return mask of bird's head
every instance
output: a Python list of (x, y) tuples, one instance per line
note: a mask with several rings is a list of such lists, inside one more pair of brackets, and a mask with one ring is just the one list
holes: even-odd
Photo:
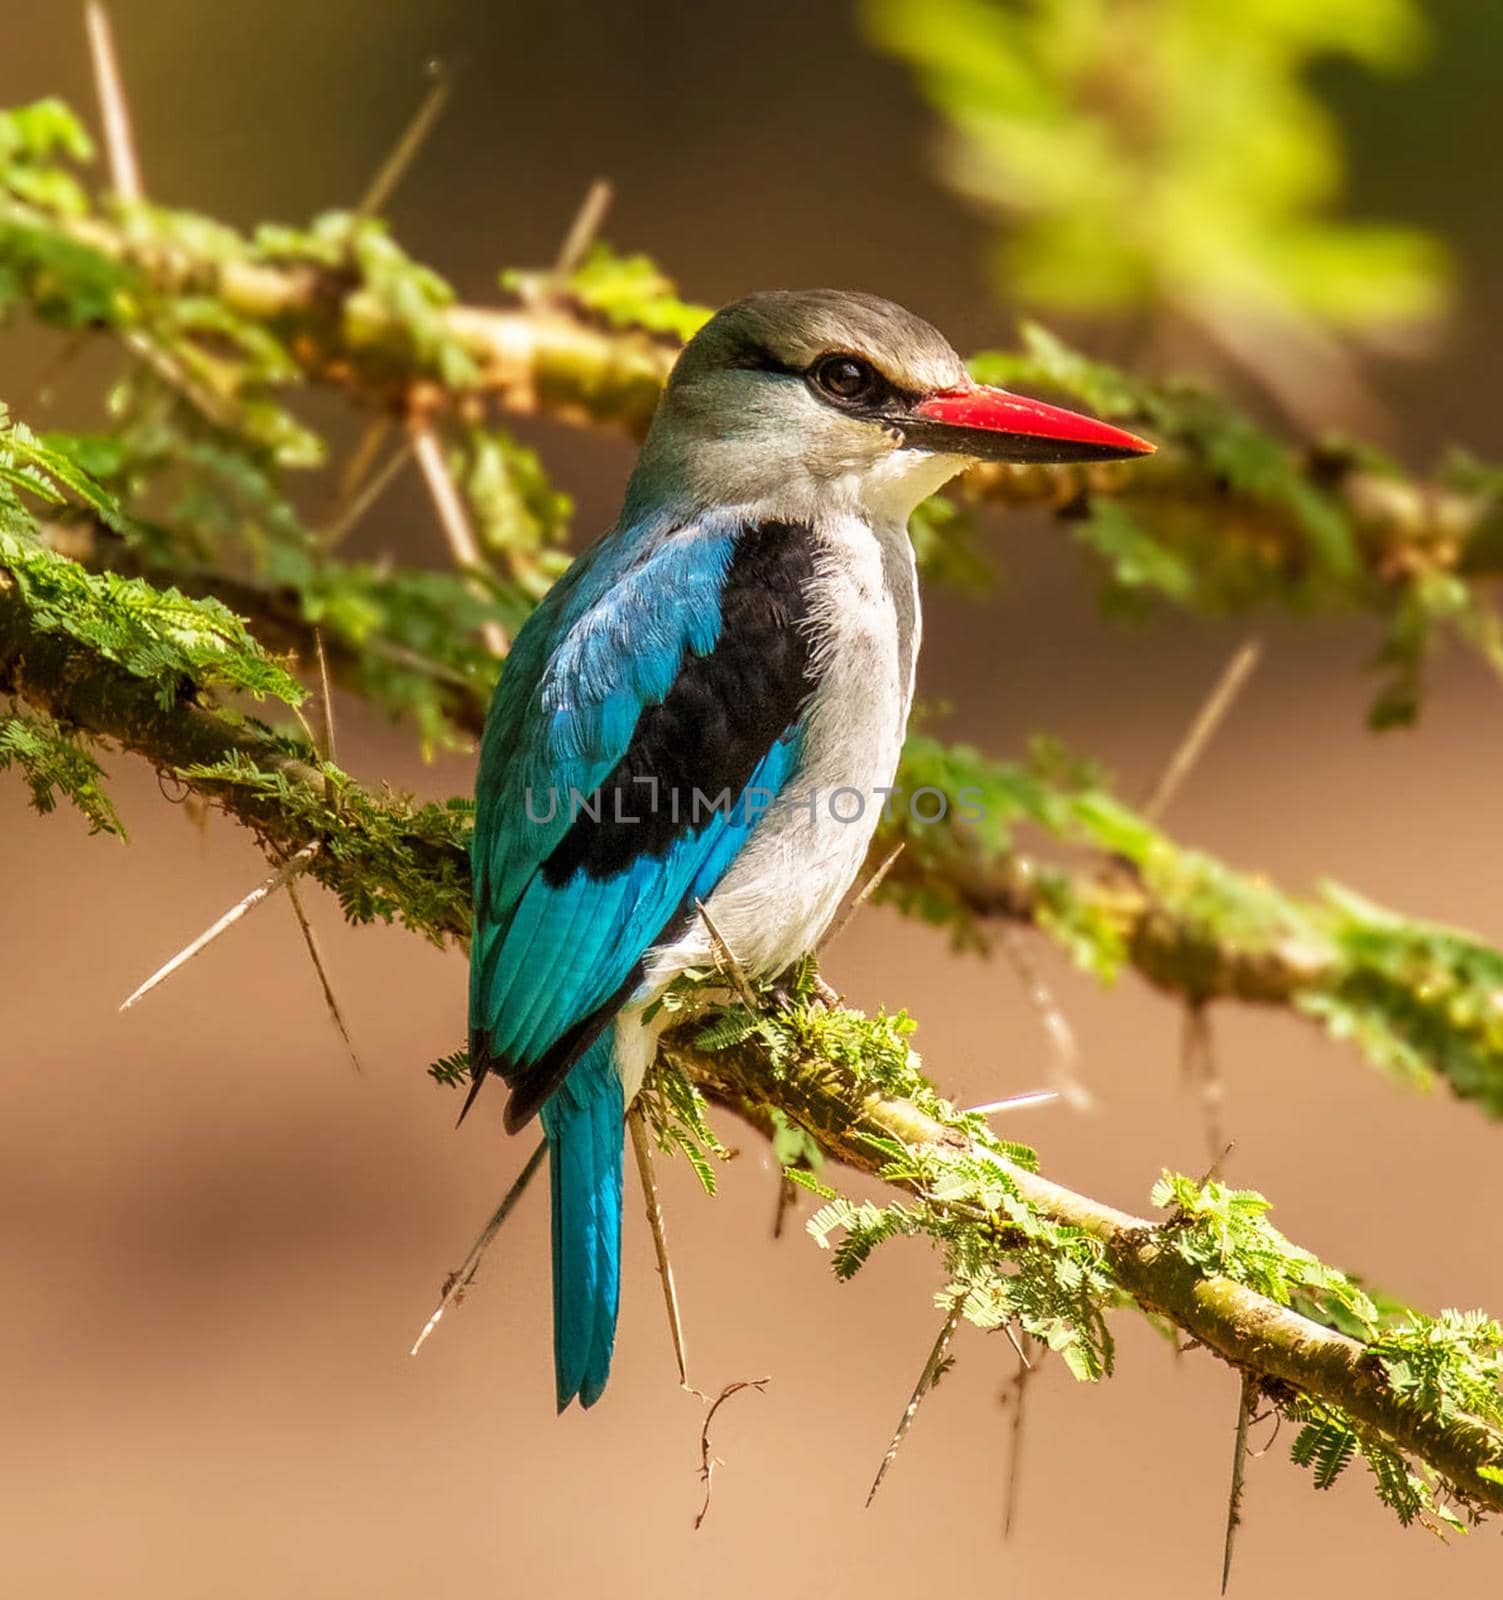
[(761, 292), (722, 308), (686, 346), (668, 381), (628, 497), (642, 509), (670, 502), (695, 511), (719, 505), (756, 505), (762, 514), (797, 521), (845, 511), (873, 520), (905, 520), (917, 503), (973, 462), (1060, 463), (1101, 461), (1149, 454), (1155, 446), (1120, 429), (1064, 409), (974, 382), (948, 341), (927, 322), (891, 302), (860, 293), (814, 290)]

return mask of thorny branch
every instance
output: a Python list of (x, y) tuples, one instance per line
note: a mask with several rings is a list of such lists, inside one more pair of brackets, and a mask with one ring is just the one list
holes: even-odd
[[(65, 633), (39, 628), (14, 582), (0, 566), (0, 691), (18, 694), (65, 724), (113, 741), (221, 805), (284, 857), (325, 836), (334, 845), (313, 859), (308, 874), (336, 891), (347, 906), (372, 897), (402, 908), (403, 920), (432, 939), (468, 936), (469, 859), (459, 824), (436, 807), (415, 807), (398, 797), (367, 795), (340, 773), (249, 723), (225, 718), (193, 694), (165, 708), (150, 685)], [(1215, 998), (1290, 1007), (1329, 988), (1342, 969), (1339, 954), (1319, 942), (1272, 927), (1263, 938), (1222, 939), (1211, 924), (1183, 915), (1119, 860), (1102, 856), (1068, 872), (1070, 891), (1083, 916), (1109, 921), (1118, 930), (1128, 960), (1141, 977), (1168, 994), (1203, 1005)], [(1047, 928), (1050, 914), (1036, 857), (1019, 849), (967, 849), (963, 845), (938, 864), (909, 848), (886, 863), (886, 884), (926, 890), (939, 880), (968, 917)], [(397, 866), (421, 874), (434, 893), (425, 909), (404, 900)], [(232, 782), (234, 766), (267, 781)], [(348, 793), (345, 811), (328, 799), (332, 774), (335, 794)], [(376, 846), (370, 824), (377, 824), (393, 849)], [(329, 667), (338, 677), (343, 657), (331, 650)], [(875, 858), (882, 863), (890, 851), (879, 838)]]
[(712, 1099), (739, 1113), (771, 1102), (815, 1137), (826, 1154), (858, 1170), (880, 1175), (888, 1165), (879, 1141), (895, 1141), (911, 1150), (932, 1152), (941, 1163), (960, 1155), (1000, 1164), (1028, 1206), (1055, 1222), (1081, 1230), (1101, 1243), (1113, 1278), (1140, 1309), (1159, 1314), (1208, 1350), (1254, 1376), (1264, 1392), (1306, 1394), (1337, 1405), (1360, 1423), (1434, 1466), (1476, 1506), (1503, 1511), (1503, 1432), (1478, 1419), (1459, 1416), (1445, 1421), (1414, 1406), (1389, 1383), (1363, 1343), (1319, 1324), (1227, 1278), (1203, 1274), (1173, 1250), (1163, 1227), (1079, 1194), (974, 1145), (968, 1136), (907, 1101), (864, 1090), (853, 1076), (821, 1061), (786, 1064), (771, 1083), (764, 1049), (755, 1041), (711, 1052), (697, 1047), (691, 1026), (665, 1034), (663, 1049)]
[[(317, 768), (253, 725), (231, 722), (190, 694), (164, 708), (149, 685), (68, 635), (37, 628), (14, 581), (0, 568), (0, 690), (21, 695), (66, 723), (112, 739), (225, 806), (283, 860), (320, 843), (308, 858), (308, 872), (335, 890), (355, 915), (395, 917), (434, 939), (461, 938), (468, 932), (468, 869), (463, 834), (448, 812), (374, 797), (331, 767)], [(1431, 1464), (1476, 1506), (1503, 1510), (1503, 1480), (1491, 1480), (1484, 1469), (1503, 1469), (1503, 1437), (1485, 1423), (1463, 1417), (1442, 1421), (1389, 1386), (1361, 1343), (1311, 1321), (1234, 1282), (1202, 1273), (1169, 1248), (1161, 1228), (1006, 1163), (1018, 1192), (1037, 1212), (1099, 1239), (1115, 1281), (1140, 1308), (1165, 1317), (1190, 1338), (1257, 1377), (1267, 1392), (1304, 1394), (1332, 1404)], [(761, 1035), (713, 1052), (698, 1047), (699, 1027), (691, 1022), (667, 1031), (662, 1048), (711, 1098), (766, 1129), (773, 1109), (808, 1131), (827, 1155), (859, 1170), (879, 1173), (885, 1164), (873, 1137), (943, 1157), (974, 1151), (971, 1136), (937, 1120), (915, 1103), (870, 1092), (852, 1068), (821, 1060), (771, 1063)], [(1296, 980), (1265, 961), (1235, 991), (1260, 999)], [(1172, 980), (1174, 941), (1144, 926), (1143, 950), (1158, 952), (1148, 971)], [(1241, 972), (1237, 960), (1203, 951), (1190, 967), (1200, 981), (1215, 971)], [(1141, 917), (1151, 925), (1154, 909), (1145, 903)]]
[[(678, 349), (675, 339), (642, 328), (610, 325), (559, 287), (554, 273), (518, 278), (510, 298), (492, 306), (450, 304), (434, 311), (447, 338), (468, 357), (470, 369), (463, 381), (446, 380), (414, 345), (399, 315), (345, 266), (271, 259), (248, 248), (211, 252), (183, 235), (125, 229), (98, 215), (57, 216), (0, 191), (0, 222), (51, 235), (133, 269), (159, 291), (208, 295), (239, 319), (266, 327), (292, 355), (305, 379), (341, 388), (363, 403), (403, 414), (473, 416), (490, 406), (514, 415), (545, 413), (570, 422), (614, 426), (641, 437)], [(1037, 505), (1076, 517), (1092, 497), (1127, 500), (1149, 516), (1189, 499), (1201, 507), (1205, 527), (1266, 546), (1269, 554), (1296, 571), (1305, 559), (1308, 538), (1296, 505), (1272, 503), (1227, 479), (1188, 442), (1126, 472), (1114, 465), (1071, 468), (993, 467), (971, 473), (963, 490), (968, 497), (1011, 505)], [(1496, 508), (1488, 497), (1371, 469), (1360, 453), (1321, 449), (1302, 464), (1310, 489), (1334, 498), (1354, 523), (1360, 549), (1378, 580), (1386, 580), (1419, 566), (1435, 571), (1503, 571), (1503, 547)]]
[[(300, 379), (341, 388), (367, 408), (404, 417), (429, 457), (429, 483), (451, 499), (430, 428), (436, 419), (474, 422), (493, 409), (645, 430), (677, 343), (642, 327), (611, 325), (551, 275), (517, 280), (508, 299), (492, 307), (430, 304), (428, 338), (417, 340), (403, 313), (366, 280), (353, 256), (248, 246), (227, 233), (157, 225), (122, 179), (126, 216), (44, 208), (10, 190), (0, 192), (0, 226), (54, 239), (128, 271), (149, 294), (213, 300), (243, 327), (258, 325), (289, 355)], [(1434, 1470), (1469, 1508), (1503, 1510), (1503, 1434), (1483, 1418), (1429, 1407), (1391, 1382), (1368, 1346), (1185, 1258), (1162, 1225), (1114, 1209), (1041, 1178), (971, 1127), (936, 1116), (931, 1102), (875, 1091), (854, 1063), (812, 1055), (774, 1060), (761, 1033), (710, 1051), (688, 1023), (665, 1033), (662, 1054), (712, 1098), (766, 1130), (775, 1111), (804, 1130), (832, 1158), (907, 1186), (942, 1214), (946, 1201), (917, 1178), (893, 1178), (881, 1149), (898, 1146), (940, 1168), (958, 1161), (993, 1163), (1033, 1215), (1096, 1240), (1116, 1291), (1244, 1372), (1250, 1394), (1329, 1406)], [(277, 861), (304, 861), (356, 919), (394, 918), (438, 941), (465, 938), (469, 927), (467, 831), (455, 813), (368, 794), (337, 769), (249, 721), (220, 714), (192, 680), (169, 693), (31, 612), (20, 584), (0, 566), (0, 689), (46, 712), (62, 727), (113, 740), (239, 818)], [(1294, 938), (1230, 939), (1165, 903), (1150, 884), (1106, 854), (1067, 876), (1075, 913), (1111, 923), (1140, 974), (1199, 1006), (1218, 996), (1290, 1005), (1331, 986), (1339, 956)], [(976, 475), (965, 492), (975, 498), (1040, 505), (1077, 518), (1095, 501), (1122, 501), (1149, 515), (1193, 503), (1206, 526), (1235, 531), (1296, 574), (1308, 557), (1309, 525), (1296, 503), (1263, 497), (1217, 466), (1188, 429), (1144, 469), (996, 470)], [(1359, 452), (1336, 450), (1294, 458), (1305, 487), (1341, 507), (1369, 575), (1381, 586), (1414, 571), (1475, 574), (1503, 572), (1495, 499), (1374, 471)], [(979, 843), (942, 861), (908, 849), (893, 866), (891, 885), (922, 891), (937, 878), (968, 915), (1051, 927), (1059, 912), (1029, 855)], [(185, 369), (126, 312), (115, 324), (121, 337), (212, 423), (233, 429), (240, 416), (234, 382), (221, 391)], [(479, 691), (453, 684), (460, 720), (478, 725)], [(707, 1505), (712, 1470), (709, 1423), (735, 1384), (710, 1406), (701, 1440)], [(272, 616), (278, 597), (248, 593), (246, 610)], [(471, 565), (460, 519), (445, 522)], [(227, 593), (217, 573), (204, 575), (213, 593)], [(1008, 1247), (1008, 1225), (997, 1224), (997, 1250)], [(467, 1281), (466, 1263), (443, 1303)], [(308, 628), (293, 610), (289, 634)]]
[(711, 1427), (715, 1417), (722, 1405), (736, 1394), (748, 1389), (763, 1393), (771, 1380), (770, 1376), (758, 1379), (736, 1381), (727, 1385), (714, 1400), (709, 1403), (702, 1427), (700, 1443), (701, 1455), (700, 1477), (704, 1487), (704, 1499), (693, 1526), (697, 1531), (702, 1525), (710, 1509), (715, 1469), (724, 1462), (712, 1454), (711, 1439)]

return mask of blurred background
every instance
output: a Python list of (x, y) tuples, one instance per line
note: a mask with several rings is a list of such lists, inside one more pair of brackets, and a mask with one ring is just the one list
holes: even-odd
[[(545, 1193), (531, 1193), (491, 1254), (478, 1288), (414, 1361), (406, 1354), (441, 1285), (528, 1151), (501, 1134), (499, 1096), (455, 1133), (456, 1101), (421, 1070), (463, 1035), (464, 962), (396, 932), (345, 929), (333, 904), (309, 900), (366, 1071), (356, 1077), (331, 1030), (289, 907), (271, 904), (126, 1018), (118, 1001), (265, 871), (244, 832), (216, 818), (201, 832), (123, 757), (111, 763), (131, 847), (29, 814), (20, 783), (0, 779), (0, 1573), (12, 1594), (193, 1597), (641, 1593), (828, 1594), (955, 1587), (1053, 1598), (1214, 1593), (1238, 1391), (1234, 1374), (1123, 1321), (1118, 1377), (1092, 1390), (1047, 1365), (1032, 1386), (1013, 1536), (1002, 1541), (1012, 1352), (968, 1327), (871, 1512), (861, 1502), (934, 1335), (938, 1269), (922, 1244), (889, 1247), (848, 1287), (797, 1226), (774, 1244), (775, 1170), (751, 1139), (708, 1201), (683, 1162), (661, 1171), (695, 1381), (772, 1377), (717, 1418), (715, 1503), (697, 1534), (700, 1407), (676, 1389), (646, 1228), (629, 1196), (622, 1328), (612, 1389), (592, 1414), (552, 1415)], [(615, 182), (609, 237), (663, 261), (690, 297), (715, 304), (756, 287), (826, 283), (883, 292), (932, 318), (962, 350), (1009, 341), (1019, 312), (1042, 314), (1093, 352), (1155, 371), (1202, 371), (1293, 432), (1314, 420), (1359, 429), (1421, 468), (1447, 445), (1503, 456), (1494, 374), (1503, 360), (1503, 272), (1494, 145), (1503, 12), (1463, 1), (1341, 0), (1306, 18), (1284, 3), (671, 5), (309, 4), (118, 0), (114, 12), (149, 193), (243, 226), (353, 203), (443, 61), (455, 72), (453, 103), (390, 207), (397, 237), (471, 299), (492, 295), (499, 266), (548, 263), (590, 179)], [(1176, 836), (1298, 888), (1328, 875), (1393, 905), (1503, 941), (1496, 798), (1503, 786), (1503, 697), (1470, 655), (1443, 659), (1417, 729), (1366, 733), (1373, 622), (1257, 618), (1265, 662), (1167, 819)], [(1503, 1306), (1498, 1130), (1439, 1094), (1420, 1101), (1295, 1019), (1227, 1009), (1215, 1018), (1236, 1179), (1269, 1192), (1291, 1237), (1421, 1305)], [(1130, 632), (1099, 619), (1085, 563), (1044, 520), (989, 515), (1003, 580), (985, 601), (932, 593), (920, 695), (953, 707), (942, 728), (1004, 756), (1044, 729), (1108, 762), (1127, 797), (1144, 795), (1248, 623), (1167, 617)], [(1005, 1131), (1039, 1145), (1051, 1176), (1135, 1210), (1161, 1167), (1204, 1168), (1200, 1107), (1179, 1079), (1179, 1013), (1131, 979), (1107, 996), (1036, 951), (1078, 1036), (1098, 1112), (1030, 1111)], [(1280, 1443), (1252, 1469), (1233, 1584), (1237, 1591), (1496, 1594), (1497, 1529), (1442, 1546), (1396, 1524), (1353, 1473), (1319, 1500)], [(952, 957), (939, 935), (870, 910), (828, 955), (828, 975), (856, 1004), (909, 1006), (928, 1067), (961, 1104), (1039, 1086), (1048, 1044), (1009, 967)], [(0, 105), (55, 93), (93, 115), (83, 24), (75, 8), (12, 0), (3, 22)], [(632, 452), (621, 440), (529, 427), (588, 536), (612, 517)], [(341, 760), (360, 776), (443, 796), (469, 787), (467, 758), (420, 763), (410, 738), (341, 704)], [(411, 474), (355, 536), (413, 559), (436, 537)], [(22, 325), (0, 344), (0, 394), (30, 392), (49, 347)], [(1078, 135), (1084, 104), (1120, 134), (1108, 147)]]

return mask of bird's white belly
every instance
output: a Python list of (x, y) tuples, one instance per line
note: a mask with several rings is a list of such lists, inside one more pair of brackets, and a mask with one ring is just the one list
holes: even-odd
[[(898, 762), (904, 708), (893, 694), (874, 716), (869, 678), (865, 683), (827, 682), (810, 715), (803, 758), (775, 806), (765, 815), (707, 903), (709, 914), (731, 952), (747, 971), (761, 975), (778, 972), (816, 945), (862, 866)], [(674, 948), (674, 957), (702, 963), (709, 954), (702, 924)]]

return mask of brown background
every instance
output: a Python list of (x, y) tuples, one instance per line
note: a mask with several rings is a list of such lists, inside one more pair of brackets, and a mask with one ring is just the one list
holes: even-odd
[[(1033, 1390), (1017, 1532), (1000, 1541), (1011, 1352), (969, 1328), (872, 1512), (861, 1500), (935, 1329), (936, 1264), (922, 1245), (891, 1246), (847, 1288), (801, 1234), (769, 1242), (774, 1187), (766, 1153), (750, 1145), (709, 1202), (681, 1163), (663, 1174), (695, 1377), (704, 1387), (771, 1373), (772, 1385), (721, 1413), (715, 1508), (696, 1535), (698, 1407), (675, 1389), (645, 1228), (630, 1205), (620, 1349), (609, 1397), (589, 1416), (551, 1414), (544, 1194), (533, 1193), (497, 1247), (480, 1289), (415, 1362), (405, 1353), (441, 1282), (526, 1152), (503, 1138), (495, 1102), (455, 1134), (456, 1105), (421, 1069), (462, 1036), (463, 963), (393, 931), (345, 931), (331, 903), (313, 906), (367, 1069), (358, 1079), (340, 1055), (286, 905), (269, 906), (127, 1019), (113, 1008), (142, 975), (258, 880), (263, 867), (247, 839), (217, 820), (202, 839), (138, 768), (115, 761), (131, 848), (30, 816), (13, 778), (0, 785), (0, 1582), (12, 1595), (190, 1597), (714, 1593), (1001, 1592), (1040, 1598), (1215, 1593), (1236, 1389), (1232, 1374), (1123, 1322), (1118, 1378), (1091, 1390), (1047, 1369)], [(772, 283), (844, 282), (905, 298), (970, 346), (1006, 335), (979, 271), (981, 232), (929, 179), (926, 117), (901, 74), (864, 53), (844, 7), (752, 7), (253, 4), (223, 7), (145, 0), (116, 7), (150, 187), (243, 223), (349, 202), (410, 110), (425, 57), (442, 53), (462, 69), (458, 100), (395, 206), (400, 236), (476, 296), (500, 263), (546, 260), (588, 178), (608, 171), (621, 189), (613, 237), (657, 252), (705, 300)], [(1499, 687), (1468, 659), (1447, 660), (1421, 730), (1376, 740), (1362, 731), (1370, 625), (1259, 623), (1270, 657), (1171, 817), (1180, 836), (1297, 886), (1328, 874), (1392, 903), (1503, 940), (1495, 806), (1503, 771)], [(1268, 1190), (1291, 1235), (1422, 1304), (1503, 1305), (1498, 1130), (1445, 1098), (1403, 1092), (1298, 1020), (1243, 1011), (1217, 1016), (1237, 1179)], [(1044, 727), (1114, 763), (1127, 793), (1142, 793), (1245, 626), (1171, 623), (1130, 635), (1095, 620), (1086, 572), (1052, 529), (1015, 517), (991, 532), (1006, 547), (1007, 582), (987, 607), (933, 595), (921, 693), (955, 703), (954, 728), (1005, 754)], [(1468, 153), (1492, 128), (1497, 32), (1460, 1), (1437, 9), (1442, 48), (1417, 82), (1379, 87), (1332, 76), (1357, 144), (1357, 201), (1445, 228), (1463, 253), (1466, 333), (1422, 368), (1382, 375), (1400, 439), (1418, 460), (1445, 438), (1503, 454), (1488, 376), (1497, 358), (1496, 193), (1479, 193)], [(1041, 1144), (1050, 1173), (1124, 1206), (1141, 1206), (1160, 1166), (1203, 1167), (1200, 1114), (1178, 1079), (1176, 1010), (1129, 979), (1106, 998), (1041, 955), (1081, 1040), (1099, 1114), (1032, 1113), (1008, 1130)], [(1495, 1594), (1501, 1568), (1495, 1530), (1448, 1548), (1393, 1523), (1354, 1472), (1320, 1499), (1285, 1458), (1287, 1434), (1253, 1470), (1234, 1586), (1242, 1593)], [(1039, 1028), (1006, 968), (953, 960), (931, 933), (873, 912), (830, 953), (830, 976), (858, 1002), (909, 1004), (930, 1066), (961, 1101), (1037, 1086), (1047, 1069)], [(57, 91), (88, 105), (81, 27), (71, 7), (7, 6), (0, 104)], [(538, 431), (588, 530), (609, 516), (629, 460), (622, 446)], [(420, 768), (402, 737), (343, 708), (347, 764), (440, 795), (467, 786), (467, 762)], [(410, 483), (362, 533), (366, 548), (424, 549), (431, 527)], [(0, 344), (0, 395), (26, 393), (46, 351), (32, 335)]]

